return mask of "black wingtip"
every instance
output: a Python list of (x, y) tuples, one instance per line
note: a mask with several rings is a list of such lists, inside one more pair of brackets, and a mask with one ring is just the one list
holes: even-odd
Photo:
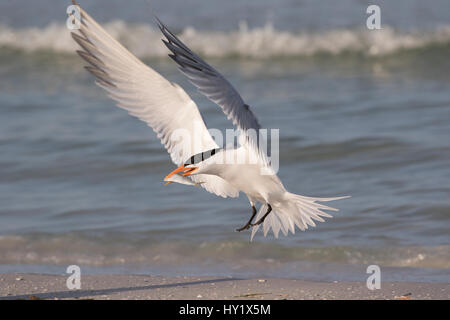
[[(168, 54), (168, 56), (178, 64), (180, 63), (178, 62), (175, 54)], [(180, 66), (182, 66), (181, 63)]]
[(164, 24), (162, 22), (154, 12), (153, 15), (153, 16), (156, 21), (156, 22), (158, 26), (161, 31), (165, 28)]

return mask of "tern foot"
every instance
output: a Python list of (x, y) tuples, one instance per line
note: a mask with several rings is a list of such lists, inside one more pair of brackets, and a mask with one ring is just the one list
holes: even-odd
[(242, 232), (240, 231), (248, 230), (250, 228), (251, 224), (251, 223), (257, 212), (257, 211), (254, 205), (252, 205), (252, 215), (248, 222), (242, 227), (235, 230), (238, 232)]
[(240, 228), (236, 229), (237, 232), (242, 232), (240, 231), (248, 230), (250, 228), (251, 224), (249, 223), (247, 223), (247, 224)]
[(250, 226), (252, 227), (257, 226), (263, 223), (264, 221), (265, 220), (261, 219), (255, 223), (252, 223)]
[(268, 215), (272, 210), (272, 208), (269, 203), (268, 205), (268, 209), (264, 216), (256, 222), (252, 224), (250, 224), (251, 227), (259, 225), (263, 223)]

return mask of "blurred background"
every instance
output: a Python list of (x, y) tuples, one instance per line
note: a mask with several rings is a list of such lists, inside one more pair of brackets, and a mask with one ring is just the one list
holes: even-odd
[[(444, 0), (421, 1), (417, 0), (378, 1), (348, 0), (211, 1), (189, 0), (159, 1), (79, 0), (83, 8), (136, 55), (168, 79), (180, 84), (198, 105), (209, 128), (232, 128), (218, 107), (195, 91), (168, 56), (152, 17), (154, 12), (189, 46), (229, 78), (266, 128), (280, 128), (280, 177), (290, 192), (319, 197), (349, 195), (353, 198), (332, 203), (341, 210), (315, 228), (277, 239), (258, 233), (251, 244), (249, 232), (238, 233), (233, 230), (246, 222), (251, 212), (246, 197), (224, 200), (197, 188), (175, 184), (165, 187), (162, 178), (175, 167), (151, 129), (115, 106), (84, 69), (66, 25), (68, 0), (5, 0), (0, 3), (0, 272), (64, 273), (68, 264), (77, 264), (87, 273), (128, 273), (201, 275), (272, 276), (317, 280), (365, 280), (367, 264), (381, 265), (383, 280), (449, 282), (450, 254), (450, 1)], [(366, 8), (371, 4), (380, 5), (382, 30), (366, 29)]]

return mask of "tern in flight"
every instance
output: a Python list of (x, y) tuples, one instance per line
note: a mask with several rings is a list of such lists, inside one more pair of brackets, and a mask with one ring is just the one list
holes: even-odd
[[(262, 224), (265, 237), (271, 228), (276, 238), (281, 230), (285, 236), (290, 232), (295, 233), (296, 225), (301, 231), (315, 226), (314, 220), (324, 222), (323, 218), (332, 216), (322, 210), (337, 211), (337, 209), (319, 203), (342, 199), (347, 197), (320, 198), (297, 195), (287, 191), (271, 166), (255, 135), (246, 134), (251, 131), (259, 132), (260, 124), (250, 108), (231, 84), (214, 68), (193, 52), (182, 42), (156, 17), (157, 24), (164, 37), (163, 42), (171, 52), (169, 56), (178, 64), (180, 70), (200, 92), (219, 106), (240, 132), (239, 146), (230, 148), (222, 148), (215, 142), (207, 128), (196, 104), (180, 86), (166, 79), (154, 70), (142, 62), (111, 36), (73, 0), (79, 11), (79, 28), (72, 32), (72, 37), (82, 49), (76, 52), (90, 65), (85, 68), (96, 77), (96, 84), (103, 88), (119, 106), (146, 123), (154, 130), (167, 150), (172, 160), (179, 167), (165, 177), (166, 185), (173, 182), (200, 186), (207, 191), (223, 197), (238, 197), (240, 191), (245, 193), (249, 199), (252, 211), (251, 216), (247, 223), (236, 231), (252, 229), (251, 240)], [(177, 133), (181, 131), (190, 135), (189, 139), (179, 139)], [(244, 159), (240, 162), (223, 161), (223, 159)], [(261, 204), (260, 209), (256, 209), (257, 202)]]

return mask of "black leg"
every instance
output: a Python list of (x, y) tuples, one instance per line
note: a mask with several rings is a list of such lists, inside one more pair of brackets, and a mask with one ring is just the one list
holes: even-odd
[(250, 225), (253, 226), (259, 225), (263, 223), (265, 219), (272, 210), (272, 208), (269, 203), (268, 205), (268, 209), (264, 216), (259, 220), (255, 223)]
[(252, 221), (254, 218), (257, 212), (256, 208), (254, 207), (256, 206), (252, 206), (252, 215), (248, 222), (243, 227), (236, 229), (236, 231), (241, 232), (241, 231), (249, 229), (251, 225)]

